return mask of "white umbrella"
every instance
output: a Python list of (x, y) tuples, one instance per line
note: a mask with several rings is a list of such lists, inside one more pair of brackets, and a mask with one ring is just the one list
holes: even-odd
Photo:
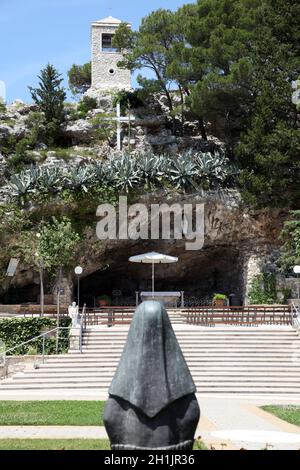
[(154, 265), (156, 264), (169, 263), (173, 263), (178, 261), (178, 258), (163, 254), (162, 254), (155, 252), (150, 252), (148, 253), (130, 257), (129, 260), (130, 262), (139, 263), (152, 264), (152, 293), (154, 296)]

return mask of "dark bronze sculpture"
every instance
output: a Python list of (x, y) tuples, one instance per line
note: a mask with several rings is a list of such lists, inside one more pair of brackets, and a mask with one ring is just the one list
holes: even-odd
[(175, 335), (166, 310), (160, 302), (154, 301), (146, 301), (137, 308), (128, 335), (125, 347), (117, 370), (109, 390), (109, 398), (105, 407), (104, 422), (113, 450), (134, 449), (138, 450), (145, 449), (189, 450), (193, 448), (194, 437), (200, 415), (200, 410), (195, 394), (196, 388)]

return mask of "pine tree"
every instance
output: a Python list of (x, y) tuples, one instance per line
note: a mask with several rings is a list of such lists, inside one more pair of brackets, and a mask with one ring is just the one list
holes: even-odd
[(68, 72), (69, 84), (70, 89), (74, 96), (80, 95), (86, 92), (91, 87), (92, 77), (91, 62), (82, 65), (78, 65), (74, 64)]
[(29, 87), (33, 100), (38, 106), (40, 111), (44, 113), (46, 124), (48, 140), (49, 144), (59, 141), (60, 137), (60, 127), (64, 120), (64, 102), (66, 98), (66, 94), (64, 89), (61, 85), (63, 81), (62, 77), (56, 69), (52, 65), (48, 64), (46, 68), (41, 71), (39, 78), (39, 87), (35, 88)]
[(300, 164), (299, 111), (292, 101), (292, 82), (298, 78), (300, 63), (300, 42), (298, 21), (300, 13), (300, 3), (296, 0), (265, 0), (259, 11), (262, 21), (257, 31), (250, 55), (252, 63), (252, 70), (251, 87), (253, 91), (253, 110), (251, 114), (251, 122), (247, 130), (242, 134), (240, 144), (237, 149), (239, 164), (242, 169), (240, 177), (241, 190), (246, 202), (261, 207), (268, 206), (298, 208), (300, 199)]

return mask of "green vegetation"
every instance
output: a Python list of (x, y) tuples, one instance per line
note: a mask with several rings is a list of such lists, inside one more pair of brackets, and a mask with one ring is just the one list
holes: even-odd
[(255, 276), (252, 281), (250, 290), (248, 294), (250, 304), (271, 304), (278, 303), (276, 285), (276, 275), (272, 273), (262, 273)]
[(109, 146), (113, 147), (113, 143), (115, 139), (116, 130), (117, 126), (116, 122), (111, 120), (112, 117), (116, 117), (110, 114), (106, 113), (99, 113), (90, 120), (92, 125), (93, 125), (95, 129), (94, 134), (94, 141), (99, 143), (108, 142)]
[(41, 70), (39, 78), (39, 87), (35, 88), (29, 87), (33, 100), (38, 106), (40, 111), (44, 113), (45, 121), (46, 138), (49, 145), (60, 142), (61, 138), (60, 127), (63, 122), (65, 117), (64, 110), (64, 102), (66, 98), (66, 94), (64, 89), (61, 85), (63, 81), (62, 77), (56, 69), (52, 65), (48, 64), (45, 69)]
[(300, 427), (300, 406), (288, 405), (269, 405), (265, 406), (261, 406), (263, 410), (266, 411), (287, 422)]
[(298, 78), (300, 62), (298, 18), (300, 14), (300, 4), (295, 0), (258, 0), (250, 2), (246, 0), (202, 0), (194, 4), (187, 4), (175, 12), (160, 9), (143, 18), (139, 31), (131, 31), (126, 23), (121, 24), (114, 38), (114, 45), (124, 52), (124, 59), (118, 66), (139, 70), (144, 67), (152, 72), (153, 78), (138, 77), (143, 92), (149, 95), (157, 92), (164, 93), (175, 131), (180, 118), (182, 126), (187, 111), (192, 111), (199, 122), (199, 130), (205, 140), (207, 133), (207, 126), (209, 122), (211, 131), (225, 141), (227, 156), (238, 163), (240, 168), (239, 184), (246, 203), (255, 206), (296, 206), (300, 196), (299, 179), (299, 110), (292, 102), (292, 82)]
[(0, 426), (82, 426), (103, 426), (103, 413), (105, 401), (75, 401), (71, 400), (45, 401), (5, 401), (1, 400), (0, 405)]
[[(43, 329), (52, 330), (56, 328), (56, 320), (48, 318), (15, 318), (11, 319), (0, 319), (0, 339), (4, 342), (6, 350), (14, 347), (40, 335)], [(10, 355), (21, 355), (28, 354), (32, 348), (36, 348), (39, 354), (42, 352), (42, 338), (21, 347), (12, 352)], [(61, 330), (59, 336), (60, 336), (59, 347), (59, 354), (68, 351), (69, 341), (69, 330)], [(45, 338), (45, 350), (46, 354), (56, 354), (56, 338)], [(62, 327), (69, 327), (71, 322), (70, 318), (61, 318), (59, 326)], [(0, 406), (0, 410), (4, 402), (1, 401)], [(11, 402), (12, 406), (15, 402)]]
[(212, 300), (214, 301), (219, 300), (227, 300), (227, 296), (224, 294), (220, 294), (217, 293), (216, 295), (215, 293)]
[(225, 157), (222, 153), (185, 152), (175, 157), (164, 155), (143, 154), (132, 156), (125, 154), (117, 157), (115, 156), (103, 162), (98, 161), (94, 163), (72, 168), (68, 172), (62, 171), (58, 168), (31, 169), (12, 176), (9, 184), (11, 197), (22, 205), (43, 195), (48, 197), (60, 194), (64, 189), (76, 193), (77, 197), (85, 194), (89, 194), (98, 188), (129, 192), (135, 187), (159, 187), (170, 184), (178, 190), (186, 191), (199, 188), (210, 189), (232, 185), (237, 170)]
[[(0, 439), (0, 450), (110, 450), (109, 440), (99, 439)], [(195, 443), (194, 450), (208, 450), (206, 446), (202, 443), (201, 444)]]
[(134, 91), (129, 91), (123, 90), (119, 91), (114, 95), (113, 106), (116, 107), (117, 103), (120, 103), (121, 108), (121, 112), (124, 113), (129, 109), (135, 109), (144, 105), (144, 103), (142, 97), (142, 90), (138, 89)]
[(37, 231), (34, 235), (31, 230), (26, 231), (21, 234), (17, 251), (19, 256), (30, 266), (35, 266), (38, 270), (42, 263), (44, 269), (50, 273), (55, 271), (62, 266), (67, 267), (74, 258), (78, 244), (80, 240), (80, 236), (73, 229), (71, 220), (64, 216), (60, 221), (54, 217), (48, 222), (41, 222), (36, 228)]
[(83, 65), (78, 65), (74, 64), (68, 72), (69, 82), (69, 86), (72, 93), (76, 96), (84, 93), (90, 88), (92, 79), (91, 73), (91, 61)]
[(100, 439), (0, 439), (0, 450), (65, 450), (63, 451), (72, 450), (110, 450), (110, 445), (108, 440)]
[(89, 111), (90, 111), (97, 108), (97, 100), (94, 98), (88, 96), (84, 96), (83, 98), (78, 105), (77, 111), (80, 118), (86, 118), (87, 115)]
[(282, 270), (288, 274), (292, 274), (291, 271), (292, 267), (300, 264), (300, 210), (296, 210), (291, 212), (289, 218), (284, 222), (284, 226), (281, 235), (281, 240), (283, 243), (281, 250), (280, 262)]
[(5, 113), (6, 111), (6, 106), (2, 99), (0, 97), (0, 111), (1, 113)]
[(137, 32), (132, 31), (126, 23), (122, 23), (119, 27), (114, 37), (113, 44), (117, 48), (123, 53), (124, 58), (118, 65), (131, 70), (139, 70), (143, 68), (150, 70), (155, 78), (146, 78), (139, 75), (137, 81), (144, 91), (144, 95), (149, 95), (155, 93), (160, 93), (164, 95), (166, 99), (166, 103), (173, 123), (173, 131), (176, 127), (175, 118), (175, 110), (177, 103), (174, 95), (171, 90), (173, 81), (176, 84), (180, 92), (180, 104), (182, 109), (184, 105), (184, 90), (181, 82), (174, 74), (170, 73), (174, 61), (180, 61), (181, 50), (184, 45), (185, 37), (181, 32), (183, 25), (178, 22), (178, 16), (174, 13), (168, 10), (159, 9), (153, 12), (148, 16), (142, 19), (141, 26)]

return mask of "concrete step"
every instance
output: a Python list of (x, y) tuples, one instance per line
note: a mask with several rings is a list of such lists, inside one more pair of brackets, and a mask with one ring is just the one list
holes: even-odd
[[(251, 393), (256, 394), (272, 394), (270, 393), (289, 395), (291, 394), (300, 396), (300, 386), (298, 387), (294, 385), (285, 387), (281, 385), (275, 386), (272, 384), (259, 386), (255, 384), (252, 386), (248, 384), (244, 385), (230, 385), (226, 386), (218, 384), (211, 386), (211, 384), (204, 386), (196, 383), (198, 393), (240, 393), (247, 394)], [(102, 390), (107, 394), (107, 386), (95, 383), (91, 384), (82, 382), (77, 384), (78, 383), (71, 384), (67, 387), (62, 384), (32, 384), (34, 383), (26, 384), (9, 384), (1, 386), (1, 391), (14, 390), (56, 390), (62, 390), (71, 389), (69, 390), (91, 389)]]
[[(237, 371), (234, 369), (222, 370), (224, 369), (216, 370), (203, 370), (202, 368), (192, 370), (193, 377), (209, 377), (224, 378), (222, 377), (246, 378), (250, 377), (270, 379), (274, 378), (293, 378), (296, 380), (300, 380), (300, 369), (297, 371), (279, 371), (276, 369), (268, 371), (266, 376), (266, 371), (246, 371), (242, 369)], [(30, 370), (26, 370), (23, 372), (16, 373), (12, 378), (24, 377), (28, 378), (35, 377), (59, 377), (63, 378), (68, 376), (75, 377), (110, 377), (115, 373), (115, 368), (109, 368), (101, 370), (97, 369), (93, 370), (87, 370), (84, 368), (78, 369), (70, 368), (59, 371), (48, 369)]]
[[(300, 351), (300, 336), (290, 327), (259, 327), (255, 328), (220, 326), (213, 328), (199, 326), (195, 327), (177, 324), (174, 329), (199, 392), (215, 394), (227, 393), (234, 395), (244, 394), (249, 395), (279, 395), (300, 396), (300, 363), (293, 360), (293, 355)], [(106, 394), (120, 359), (128, 333), (128, 327), (112, 328), (95, 327), (86, 329), (83, 340), (83, 355), (77, 352), (56, 356), (46, 357), (45, 363), (39, 363), (39, 369), (27, 369), (0, 383), (0, 391), (15, 391), (19, 393), (23, 391), (44, 391), (56, 393), (63, 391), (96, 391)]]
[[(253, 344), (249, 345), (245, 344), (235, 344), (231, 343), (226, 346), (226, 350), (235, 351), (249, 351), (250, 353), (254, 352), (265, 351), (269, 352), (276, 351), (287, 351), (295, 349), (298, 346), (300, 350), (300, 340), (299, 343), (293, 343), (293, 342), (285, 344)], [(101, 351), (102, 353), (107, 352), (107, 353), (111, 352), (112, 345), (116, 352), (122, 352), (124, 348), (125, 344), (114, 344), (110, 345), (106, 344), (83, 343), (82, 347), (86, 351)], [(224, 351), (224, 344), (208, 344), (182, 345), (181, 346), (182, 351), (204, 351), (208, 350), (217, 351)]]
[[(30, 376), (15, 376), (9, 379), (6, 383), (30, 384), (34, 380), (38, 380), (38, 384), (49, 383), (53, 384), (64, 383), (66, 384), (71, 383), (76, 383), (81, 382), (81, 377), (68, 376), (43, 377), (38, 374)], [(294, 385), (300, 387), (299, 377), (292, 378), (288, 377), (284, 378), (264, 377), (256, 377), (242, 377), (238, 384), (256, 384), (261, 386), (270, 384), (286, 386), (286, 384)], [(193, 374), (194, 381), (198, 383), (207, 382), (211, 385), (220, 384), (220, 383), (232, 385), (232, 383), (236, 383), (236, 377), (220, 377), (197, 375)], [(92, 376), (88, 377), (84, 377), (83, 383), (105, 383), (108, 387), (111, 382), (113, 374), (107, 376), (96, 377)]]
[[(210, 366), (198, 366), (196, 365), (189, 368), (192, 374), (200, 373), (214, 374), (218, 372), (222, 375), (227, 376), (225, 375), (235, 373), (238, 375), (243, 374), (248, 375), (252, 373), (258, 376), (262, 374), (272, 375), (277, 374), (285, 373), (288, 377), (293, 375), (298, 376), (300, 373), (300, 367), (284, 365), (284, 372), (283, 369), (277, 366), (273, 367), (261, 366), (234, 366), (234, 367), (226, 365), (220, 367), (220, 365)], [(52, 374), (56, 375), (58, 373), (68, 374), (82, 371), (83, 367), (73, 366), (67, 366), (59, 369), (59, 370), (55, 367), (41, 367), (39, 370), (48, 374)], [(114, 366), (109, 365), (105, 366), (98, 366), (85, 366), (83, 371), (90, 375), (114, 373), (116, 369), (116, 365)]]
[[(257, 344), (255, 343), (264, 344), (287, 344), (291, 342), (291, 341), (300, 342), (300, 336), (292, 336), (288, 338), (285, 337), (281, 338), (261, 338), (263, 337), (251, 338), (247, 337), (241, 338), (217, 337), (188, 337), (184, 338), (177, 336), (177, 340), (181, 345), (190, 344), (200, 344), (204, 343), (215, 344), (225, 344), (229, 343), (238, 344)], [(106, 344), (123, 344), (126, 342), (126, 338), (120, 338), (111, 336), (106, 338), (89, 338), (83, 337), (83, 343)]]
[[(257, 335), (262, 336), (268, 336), (279, 337), (283, 335), (288, 336), (292, 336), (297, 335), (297, 332), (291, 328), (292, 329), (278, 330), (272, 329), (266, 330), (262, 330), (254, 328), (249, 328), (245, 327), (241, 329), (237, 328), (233, 330), (233, 329), (210, 328), (206, 328), (198, 327), (194, 326), (189, 328), (175, 329), (175, 334), (180, 337), (192, 335), (192, 336), (211, 335), (215, 335), (232, 336), (230, 337), (239, 336), (253, 336)], [(128, 329), (117, 330), (116, 327), (108, 328), (102, 328), (98, 330), (85, 330), (84, 333), (85, 336), (115, 336), (126, 337), (128, 334)]]
[[(233, 343), (240, 344), (255, 344), (256, 342), (264, 344), (283, 343), (287, 344), (291, 341), (300, 341), (300, 337), (296, 335), (295, 336), (274, 338), (252, 337), (246, 337), (240, 338), (236, 337), (232, 338), (219, 336), (209, 337), (206, 335), (202, 337), (198, 336), (181, 338), (183, 337), (177, 336), (178, 342), (183, 345), (188, 344), (208, 343), (215, 344)], [(118, 344), (123, 344), (127, 341), (125, 337), (118, 337), (111, 336), (107, 337), (90, 338), (83, 337), (83, 342), (88, 343), (103, 343), (109, 344), (113, 343)]]
[[(293, 360), (292, 356), (289, 352), (285, 353), (267, 354), (266, 352), (254, 354), (255, 353), (248, 354), (247, 352), (243, 353), (225, 352), (201, 352), (201, 358), (197, 352), (184, 354), (185, 359), (192, 362), (221, 361), (222, 363), (227, 361), (230, 362), (239, 360), (239, 362), (253, 362), (253, 360), (260, 362), (266, 362), (266, 360), (277, 363), (280, 362), (288, 362)], [(121, 355), (113, 352), (109, 355), (104, 355), (102, 356), (97, 353), (96, 354), (91, 352), (90, 355), (86, 353), (79, 356), (71, 354), (69, 357), (59, 358), (55, 359), (50, 357), (46, 360), (48, 364), (61, 364), (65, 363), (69, 364), (74, 363), (81, 363), (88, 364), (92, 362), (102, 363), (113, 362), (119, 362)]]

